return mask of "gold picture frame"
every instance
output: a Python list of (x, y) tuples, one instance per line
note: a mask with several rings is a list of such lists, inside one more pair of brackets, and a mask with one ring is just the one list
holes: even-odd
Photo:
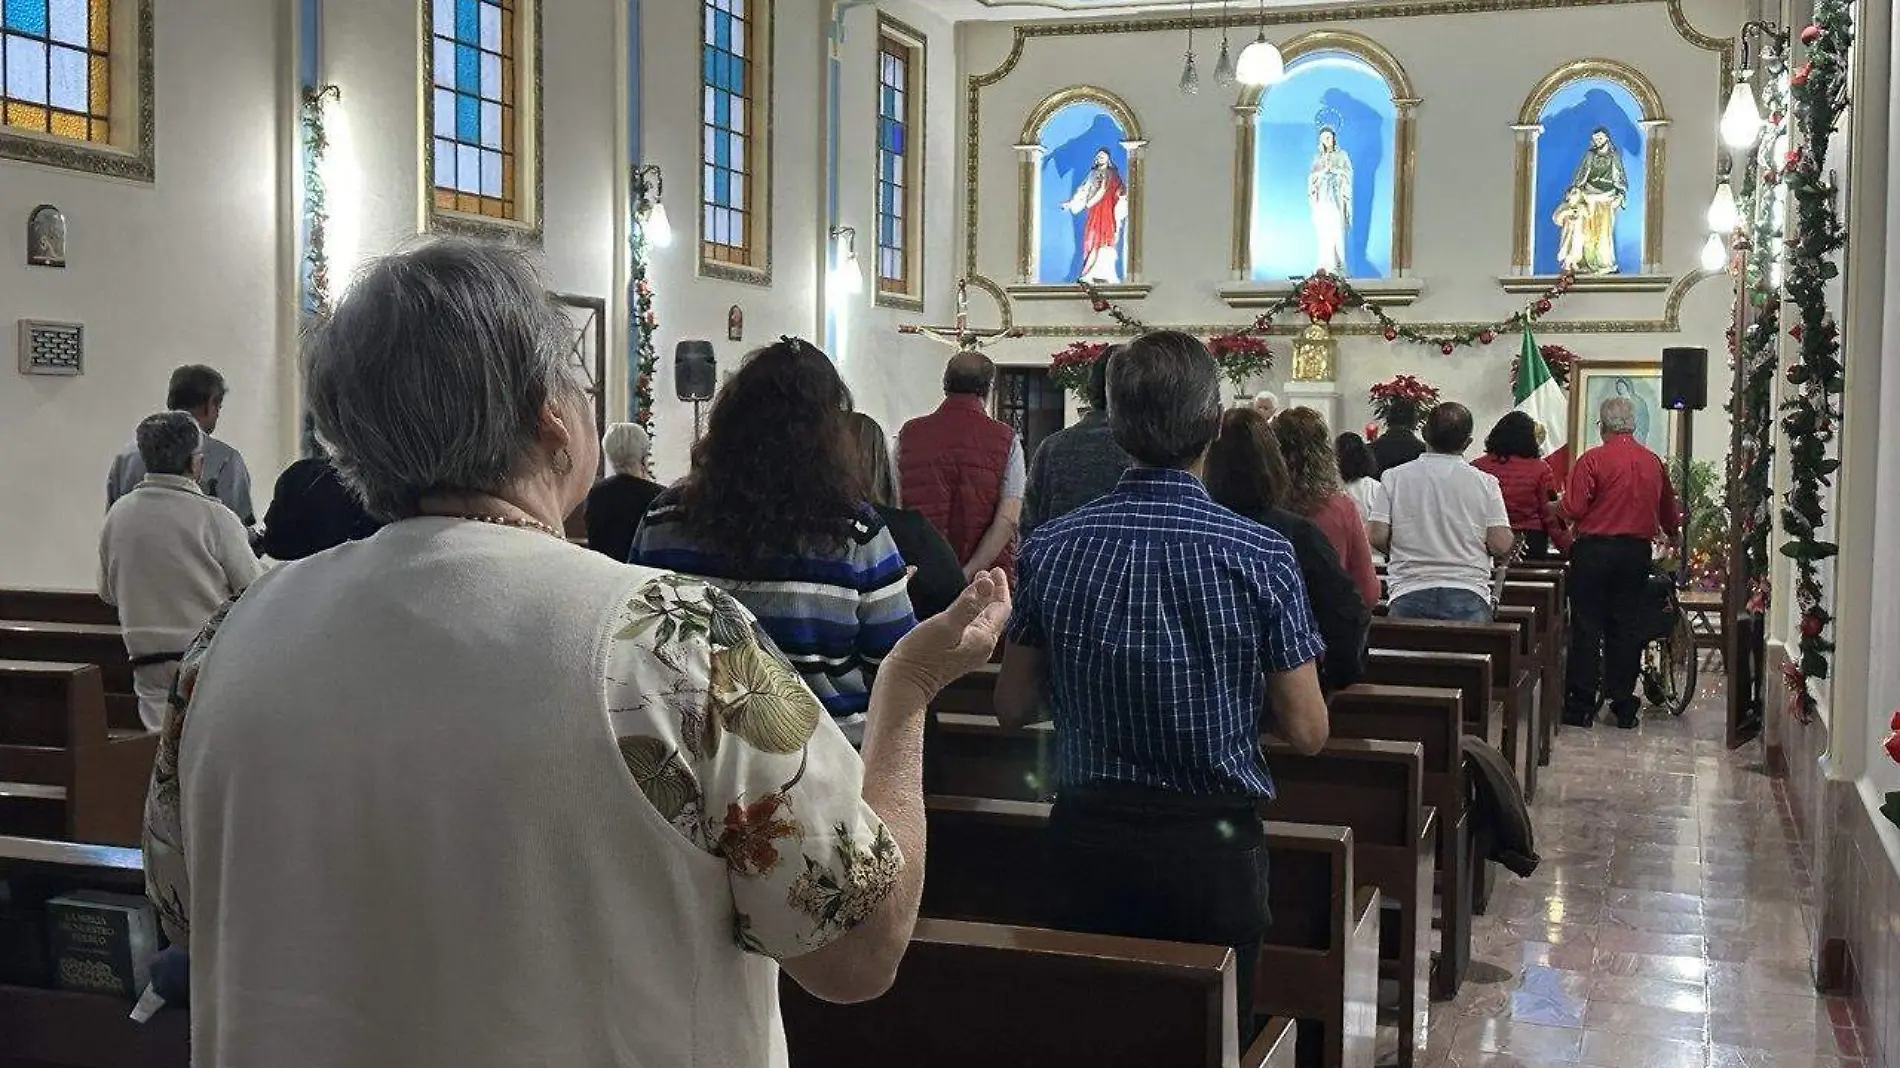
[(1567, 438), (1573, 460), (1598, 442), (1596, 413), (1603, 399), (1624, 391), (1618, 383), (1627, 383), (1627, 392), (1636, 407), (1637, 440), (1666, 461), (1674, 455), (1678, 428), (1677, 413), (1662, 404), (1662, 368), (1659, 362), (1636, 360), (1584, 360), (1573, 363), (1568, 384), (1569, 402), (1569, 433)]

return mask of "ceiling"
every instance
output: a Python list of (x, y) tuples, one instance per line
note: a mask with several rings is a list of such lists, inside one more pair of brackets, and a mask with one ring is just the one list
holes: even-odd
[[(937, 0), (932, 6), (954, 20), (1021, 20), (1059, 18), (1065, 16), (1124, 16), (1159, 13), (1185, 14), (1190, 8), (1201, 14), (1216, 14), (1222, 6), (1221, 0)], [(1336, 6), (1365, 0), (1264, 0), (1268, 8)], [(1228, 0), (1226, 7), (1236, 15), (1259, 8), (1259, 0)]]

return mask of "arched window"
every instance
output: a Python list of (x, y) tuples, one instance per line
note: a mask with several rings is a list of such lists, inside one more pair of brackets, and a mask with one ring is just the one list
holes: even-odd
[(1023, 222), (1019, 242), (1019, 276), (1024, 285), (1070, 287), (1080, 280), (1106, 287), (1128, 286), (1140, 280), (1141, 150), (1146, 145), (1132, 112), (1121, 99), (1103, 89), (1084, 86), (1064, 90), (1046, 99), (1031, 115), (1020, 142)]
[[(0, 156), (149, 181), (153, 177), (150, 132), (152, 11), (147, 0), (6, 0), (0, 3)], [(115, 77), (115, 71), (133, 62), (136, 76)], [(114, 83), (127, 90), (115, 97)]]
[(1640, 73), (1616, 61), (1595, 59), (1568, 64), (1543, 80), (1523, 103), (1515, 129), (1518, 137), (1515, 269), (1538, 279), (1573, 270), (1580, 278), (1651, 276), (1660, 270), (1664, 114), (1658, 93)]
[(1413, 109), (1417, 103), (1398, 61), (1376, 43), (1353, 33), (1330, 31), (1304, 35), (1285, 44), (1286, 78), (1269, 88), (1245, 90), (1238, 106), (1242, 119), (1240, 156), (1246, 167), (1244, 230), (1236, 244), (1236, 270), (1249, 280), (1268, 282), (1303, 276), (1321, 269), (1355, 279), (1392, 279), (1409, 265), (1409, 167)]
[(539, 0), (424, 0), (430, 33), (426, 76), (431, 100), (431, 145), (427, 181), (431, 228), (484, 233), (538, 232), (539, 158), (535, 138), (538, 130)]
[(700, 272), (708, 276), (768, 285), (771, 278), (769, 193), (771, 6), (769, 0), (702, 0), (702, 146)]

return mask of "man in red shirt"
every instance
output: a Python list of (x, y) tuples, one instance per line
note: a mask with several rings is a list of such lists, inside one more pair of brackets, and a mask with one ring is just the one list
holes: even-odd
[(1590, 728), (1604, 699), (1621, 729), (1636, 727), (1638, 707), (1635, 691), (1642, 646), (1642, 594), (1651, 572), (1652, 546), (1659, 533), (1676, 534), (1681, 518), (1676, 494), (1661, 459), (1634, 438), (1634, 407), (1626, 397), (1612, 397), (1602, 403), (1598, 419), (1603, 445), (1584, 454), (1573, 467), (1561, 510), (1574, 525), (1577, 537), (1572, 551), (1570, 644), (1564, 724)]

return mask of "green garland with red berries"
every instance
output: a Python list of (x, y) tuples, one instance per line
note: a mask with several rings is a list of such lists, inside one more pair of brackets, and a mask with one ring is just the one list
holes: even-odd
[(1804, 723), (1814, 718), (1817, 703), (1810, 683), (1829, 678), (1835, 644), (1829, 633), (1834, 622), (1821, 576), (1823, 562), (1838, 556), (1838, 545), (1819, 536), (1828, 514), (1825, 495), (1840, 464), (1832, 448), (1843, 415), (1839, 399), (1845, 388), (1844, 356), (1825, 286), (1840, 273), (1834, 258), (1848, 239), (1836, 206), (1838, 189), (1826, 165), (1830, 139), (1848, 102), (1849, 54), (1854, 36), (1850, 0), (1817, 0), (1813, 23), (1800, 32), (1808, 59), (1789, 78), (1800, 143), (1787, 155), (1781, 178), (1788, 186), (1792, 209), (1786, 291), (1800, 318), (1788, 331), (1799, 347), (1785, 374), (1791, 389), (1781, 408), (1791, 470), (1791, 488), (1783, 497), (1782, 525), (1787, 538), (1780, 551), (1795, 563), (1794, 595), (1801, 612), (1798, 657), (1784, 669), (1794, 715)]

